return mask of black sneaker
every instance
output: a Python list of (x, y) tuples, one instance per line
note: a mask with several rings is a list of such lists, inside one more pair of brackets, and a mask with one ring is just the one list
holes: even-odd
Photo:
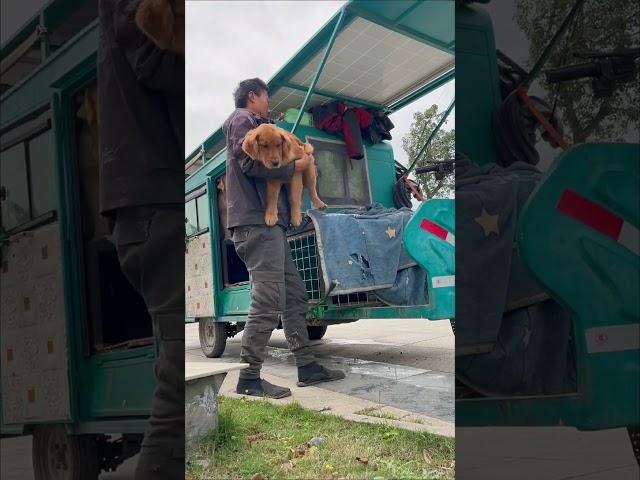
[(292, 391), (289, 388), (277, 386), (270, 383), (263, 379), (245, 379), (239, 378), (237, 386), (236, 393), (246, 395), (261, 397), (266, 397), (278, 399), (290, 396)]
[(322, 366), (316, 362), (313, 362), (309, 364), (298, 368), (298, 379), (297, 386), (302, 387), (308, 386), (324, 382), (339, 380), (345, 378), (344, 372), (340, 370), (331, 370)]

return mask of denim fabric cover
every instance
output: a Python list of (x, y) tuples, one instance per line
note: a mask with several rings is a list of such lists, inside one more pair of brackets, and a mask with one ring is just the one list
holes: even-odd
[(310, 210), (308, 213), (315, 226), (325, 288), (328, 290), (332, 282), (338, 283), (331, 295), (374, 291), (381, 301), (391, 305), (427, 305), (426, 292), (426, 274), (405, 251), (402, 239), (405, 226), (414, 213), (409, 209), (388, 209), (377, 203), (367, 207), (347, 210), (337, 213), (329, 213), (319, 210)]

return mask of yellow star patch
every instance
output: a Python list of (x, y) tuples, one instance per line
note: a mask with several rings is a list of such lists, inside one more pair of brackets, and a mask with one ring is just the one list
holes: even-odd
[(388, 236), (390, 239), (395, 237), (396, 235), (396, 230), (390, 227), (388, 227), (386, 231), (385, 229), (385, 232)]
[(479, 217), (475, 217), (474, 219), (482, 228), (486, 237), (493, 233), (499, 235), (498, 219), (499, 215), (498, 214), (492, 215), (488, 213), (483, 206), (481, 213)]

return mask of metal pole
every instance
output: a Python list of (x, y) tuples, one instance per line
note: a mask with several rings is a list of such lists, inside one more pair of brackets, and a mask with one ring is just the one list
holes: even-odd
[(318, 67), (318, 69), (309, 87), (293, 127), (290, 132), (295, 134), (295, 132), (302, 118), (305, 109), (308, 103), (322, 71), (325, 65), (341, 24), (346, 12), (345, 8), (342, 8), (333, 31), (329, 40), (323, 56)]
[(577, 0), (570, 12), (565, 18), (557, 31), (547, 45), (531, 70), (521, 82), (521, 86), (529, 87), (532, 82), (538, 74), (547, 60), (558, 40), (567, 29), (577, 14), (582, 5), (584, 4), (585, 0)]
[(443, 115), (434, 129), (431, 133), (427, 141), (420, 151), (416, 156), (414, 160), (410, 166), (407, 170), (405, 174), (406, 176), (412, 170), (416, 163), (430, 144), (437, 132), (438, 132), (455, 105), (455, 97), (449, 105)]
[(40, 39), (40, 44), (41, 62), (44, 62), (50, 53), (50, 47), (48, 35), (48, 31), (45, 22), (44, 11), (42, 11), (39, 16), (39, 24), (37, 27), (38, 35)]

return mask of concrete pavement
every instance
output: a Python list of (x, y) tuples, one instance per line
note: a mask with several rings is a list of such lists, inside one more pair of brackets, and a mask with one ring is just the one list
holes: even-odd
[[(267, 357), (263, 366), (263, 374), (269, 381), (292, 388), (293, 396), (288, 399), (273, 402), (297, 401), (307, 408), (331, 412), (352, 420), (381, 423), (383, 416), (405, 428), (430, 431), (454, 437), (454, 337), (448, 321), (431, 322), (426, 320), (393, 319), (389, 320), (361, 320), (354, 323), (329, 326), (325, 339), (312, 342), (312, 348), (321, 363), (330, 368), (338, 368), (348, 373), (344, 380), (303, 388), (296, 387), (297, 370), (282, 331), (275, 331), (269, 343)], [(186, 328), (186, 358), (190, 361), (211, 361), (236, 362), (239, 358), (241, 334), (228, 341), (224, 355), (219, 359), (206, 359), (200, 349), (197, 324), (188, 324)], [(237, 374), (229, 374), (221, 389), (222, 394), (234, 396)], [(362, 416), (363, 410), (369, 414)]]

